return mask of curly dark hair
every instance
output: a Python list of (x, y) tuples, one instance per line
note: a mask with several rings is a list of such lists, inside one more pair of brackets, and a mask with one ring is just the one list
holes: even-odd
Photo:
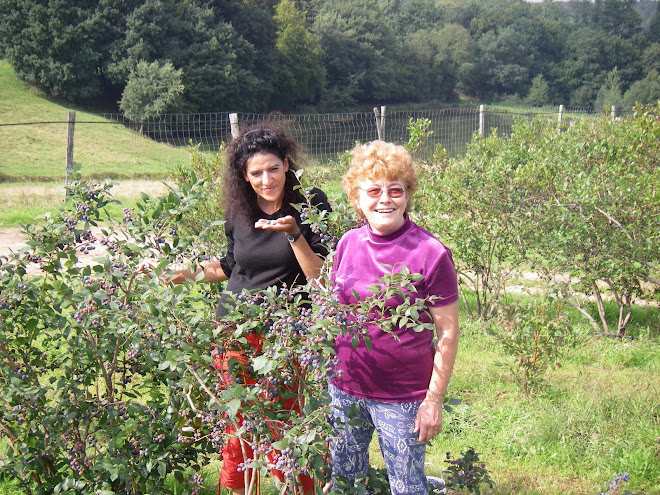
[(248, 159), (258, 153), (271, 153), (277, 156), (282, 160), (288, 159), (289, 168), (287, 173), (284, 191), (283, 206), (303, 202), (305, 197), (293, 186), (299, 185), (299, 181), (294, 172), (297, 168), (296, 162), (303, 148), (295, 141), (291, 135), (275, 124), (268, 123), (254, 125), (241, 131), (239, 135), (230, 142), (226, 154), (226, 168), (224, 178), (224, 199), (227, 218), (241, 218), (249, 223), (258, 219), (263, 213), (258, 206), (256, 194), (249, 182), (245, 180)]

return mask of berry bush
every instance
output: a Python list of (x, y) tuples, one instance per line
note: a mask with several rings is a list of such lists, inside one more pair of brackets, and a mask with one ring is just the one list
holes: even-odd
[[(385, 298), (402, 294), (414, 276), (404, 270), (374, 288), (373, 299), (352, 307), (339, 306), (327, 281), (299, 289), (283, 288), (235, 295), (235, 310), (222, 322), (214, 322), (214, 309), (220, 287), (192, 283), (174, 286), (164, 283), (173, 267), (204, 262), (212, 257), (210, 237), (217, 222), (198, 223), (194, 229), (181, 227), (196, 213), (207, 187), (204, 180), (188, 183), (160, 198), (144, 197), (134, 209), (125, 209), (122, 219), (106, 218), (104, 207), (112, 201), (111, 184), (76, 181), (68, 189), (70, 200), (58, 215), (48, 216), (42, 226), (27, 226), (28, 247), (1, 261), (0, 283), (0, 427), (8, 442), (0, 457), (0, 472), (18, 480), (26, 493), (133, 494), (198, 493), (203, 481), (200, 466), (218, 453), (228, 439), (237, 437), (253, 450), (242, 467), (250, 494), (255, 492), (258, 478), (275, 468), (283, 473), (282, 492), (293, 492), (300, 474), (312, 475), (320, 489), (328, 482), (328, 443), (331, 437), (326, 380), (334, 374), (335, 359), (332, 343), (337, 332), (355, 332), (355, 323), (366, 317), (389, 321), (394, 315), (404, 324), (423, 309), (423, 301), (412, 301), (398, 316), (379, 310)], [(334, 199), (338, 208), (330, 213), (316, 211), (309, 202), (300, 206), (305, 218), (333, 249), (336, 239), (356, 221), (342, 197)], [(161, 260), (154, 272), (144, 273), (136, 268), (146, 256)], [(79, 254), (98, 251), (99, 257), (89, 264), (80, 263)]]

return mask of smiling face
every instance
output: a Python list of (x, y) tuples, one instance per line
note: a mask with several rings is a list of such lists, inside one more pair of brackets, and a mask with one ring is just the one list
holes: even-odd
[(366, 180), (360, 183), (360, 187), (357, 205), (368, 222), (373, 232), (382, 235), (393, 232), (403, 225), (405, 220), (404, 216), (408, 202), (408, 197), (406, 185), (402, 180), (389, 181), (385, 180)]
[(287, 159), (282, 160), (277, 155), (270, 153), (257, 153), (248, 158), (246, 165), (245, 180), (250, 183), (257, 196), (258, 205), (265, 213), (270, 214), (274, 213), (280, 209), (284, 195), (284, 189), (286, 181), (286, 173), (289, 167)]

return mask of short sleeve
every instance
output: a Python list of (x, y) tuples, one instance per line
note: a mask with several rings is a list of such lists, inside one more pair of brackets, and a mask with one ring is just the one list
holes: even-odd
[(442, 248), (435, 262), (430, 268), (429, 272), (426, 278), (426, 292), (427, 296), (435, 296), (439, 299), (428, 304), (433, 307), (438, 307), (450, 304), (458, 301), (458, 286), (457, 275), (451, 251), (441, 243)]
[(220, 264), (222, 269), (229, 278), (236, 264), (234, 256), (234, 244), (233, 227), (232, 223), (227, 220), (224, 225), (224, 227), (227, 245), (227, 250), (225, 256), (220, 259)]

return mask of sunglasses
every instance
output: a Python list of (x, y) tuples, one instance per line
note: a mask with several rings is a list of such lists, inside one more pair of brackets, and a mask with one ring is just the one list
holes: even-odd
[[(389, 198), (399, 198), (403, 196), (405, 189), (401, 187), (395, 186), (390, 188), (386, 190)], [(377, 198), (381, 197), (383, 190), (384, 189), (380, 187), (375, 186), (365, 189), (360, 189), (365, 191), (368, 196), (372, 198)]]

